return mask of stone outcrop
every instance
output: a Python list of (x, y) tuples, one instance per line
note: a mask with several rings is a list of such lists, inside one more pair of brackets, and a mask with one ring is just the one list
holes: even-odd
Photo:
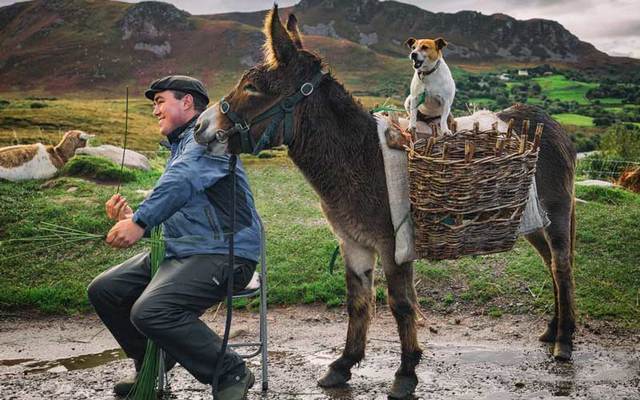
[[(83, 154), (107, 159), (119, 165), (122, 163), (123, 148), (111, 145), (100, 145), (102, 146), (91, 147), (87, 147), (76, 150), (76, 155)], [(127, 149), (125, 153), (124, 165), (125, 167), (139, 169), (147, 171), (151, 169), (150, 163), (147, 157), (135, 151)]]

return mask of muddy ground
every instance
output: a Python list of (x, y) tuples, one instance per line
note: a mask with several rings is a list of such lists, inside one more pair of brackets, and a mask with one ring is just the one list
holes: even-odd
[[(430, 315), (420, 328), (419, 337), (425, 352), (418, 371), (420, 382), (416, 392), (417, 399), (550, 399), (557, 398), (588, 399), (640, 399), (640, 332), (615, 332), (604, 324), (583, 324), (579, 329), (573, 361), (562, 363), (553, 361), (547, 345), (537, 342), (536, 337), (543, 327), (544, 320), (531, 316), (506, 316), (495, 318), (460, 314), (446, 316)], [(0, 323), (0, 399), (114, 399), (111, 386), (121, 377), (132, 371), (132, 364), (123, 357), (114, 340), (95, 316), (26, 318), (4, 314)], [(342, 309), (329, 310), (319, 306), (297, 306), (289, 308), (274, 308), (269, 310), (269, 391), (262, 394), (259, 377), (248, 399), (385, 399), (399, 361), (399, 343), (393, 318), (387, 307), (379, 307), (371, 327), (365, 360), (353, 370), (353, 378), (347, 388), (323, 391), (315, 383), (341, 351), (346, 333), (347, 317)], [(210, 388), (195, 381), (181, 366), (170, 372), (171, 399), (211, 399)], [(248, 341), (257, 330), (258, 314), (249, 312), (236, 312), (232, 331), (239, 334), (235, 341)], [(220, 327), (223, 317), (222, 311), (215, 322), (213, 312), (203, 316), (210, 323)], [(260, 369), (259, 357), (248, 362), (258, 378)]]

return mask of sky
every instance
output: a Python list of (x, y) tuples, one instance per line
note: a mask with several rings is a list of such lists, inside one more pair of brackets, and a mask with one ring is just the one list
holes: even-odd
[[(640, 0), (530, 0), (526, 1), (516, 0), (485, 0), (481, 1), (465, 0), (398, 0), (403, 3), (412, 4), (432, 12), (455, 12), (463, 10), (475, 10), (484, 14), (503, 13), (518, 19), (544, 18), (558, 21), (566, 28), (582, 40), (592, 43), (598, 49), (612, 55), (640, 58)], [(192, 14), (211, 14), (236, 11), (255, 11), (269, 8), (274, 2), (267, 0), (169, 0), (165, 1)], [(279, 0), (278, 4), (282, 7), (293, 5), (300, 0)], [(0, 6), (11, 4), (17, 1), (0, 0)], [(141, 0), (125, 0), (129, 2), (136, 2)]]

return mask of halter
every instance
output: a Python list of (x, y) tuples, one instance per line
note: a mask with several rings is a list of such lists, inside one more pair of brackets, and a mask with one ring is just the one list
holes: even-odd
[[(216, 138), (219, 142), (225, 143), (232, 134), (239, 133), (241, 138), (241, 153), (252, 153), (256, 155), (263, 149), (270, 148), (273, 142), (278, 128), (281, 122), (284, 121), (284, 128), (283, 143), (289, 146), (293, 139), (293, 112), (297, 104), (305, 98), (311, 95), (326, 73), (319, 71), (310, 81), (303, 83), (298, 91), (294, 94), (285, 98), (254, 118), (249, 122), (244, 118), (235, 112), (231, 110), (230, 105), (223, 96), (219, 103), (220, 112), (225, 115), (234, 123), (234, 126), (226, 130), (219, 129), (216, 133)], [(253, 138), (249, 133), (251, 126), (271, 117), (271, 122), (262, 135), (257, 145)]]

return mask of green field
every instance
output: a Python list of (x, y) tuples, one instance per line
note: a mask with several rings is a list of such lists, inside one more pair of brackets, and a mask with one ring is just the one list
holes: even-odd
[[(319, 302), (334, 306), (344, 304), (346, 292), (341, 260), (334, 275), (328, 273), (327, 265), (336, 242), (319, 208), (319, 200), (299, 172), (284, 155), (276, 152), (278, 156), (270, 159), (244, 158), (258, 208), (266, 224), (269, 273), (269, 303), (274, 304), (310, 303)], [(637, 236), (637, 222), (640, 217), (640, 196), (617, 190), (598, 192), (579, 188), (578, 196), (591, 202), (578, 206), (578, 233), (576, 278), (578, 307), (582, 318), (606, 319), (625, 327), (640, 327), (637, 301), (640, 273), (637, 269), (637, 261), (640, 257), (640, 240)], [(549, 313), (553, 303), (549, 274), (532, 247), (521, 238), (512, 252), (487, 256), (467, 257), (456, 261), (418, 262), (416, 280), (420, 303), (431, 311), (445, 313), (455, 310), (472, 310), (493, 315), (504, 313)], [(46, 248), (45, 242), (4, 243), (0, 248), (0, 309), (10, 310), (35, 308), (48, 313), (70, 313), (90, 310), (86, 295), (86, 285), (100, 272), (141, 250), (143, 246), (124, 251), (113, 250), (98, 240), (94, 242), (58, 243), (58, 247)], [(115, 190), (114, 186), (98, 184), (74, 177), (60, 177), (44, 188), (40, 182), (0, 183), (0, 200), (4, 205), (0, 212), (0, 240), (35, 237), (44, 221), (102, 235), (111, 226), (103, 214), (103, 204)], [(137, 190), (150, 188), (162, 169), (163, 157), (153, 160), (155, 170), (149, 173), (135, 173), (135, 180), (124, 185), (121, 192), (135, 205), (143, 199)], [(377, 272), (377, 299), (385, 301), (384, 276)]]
[(540, 84), (543, 94), (552, 99), (564, 101), (575, 101), (579, 104), (585, 105), (591, 103), (585, 96), (588, 90), (597, 87), (598, 83), (589, 83), (569, 80), (562, 75), (552, 75), (544, 77), (534, 78), (532, 80)]
[[(41, 142), (47, 144), (57, 144), (66, 130), (79, 129), (96, 135), (96, 138), (91, 140), (91, 145), (107, 144), (122, 145), (125, 127), (125, 100), (70, 100), (66, 99), (46, 100), (10, 99), (8, 104), (0, 108), (0, 146)], [(156, 123), (152, 113), (151, 101), (139, 99), (129, 99), (128, 147), (143, 150), (157, 150), (157, 144), (162, 138), (158, 131)], [(38, 108), (33, 108), (35, 104), (39, 104)]]
[(623, 103), (623, 99), (617, 98), (599, 98), (594, 100), (594, 101), (598, 101), (603, 105), (622, 105)]
[(565, 113), (561, 114), (556, 114), (552, 117), (562, 124), (580, 126), (585, 126), (590, 127), (594, 126), (592, 117), (585, 116), (577, 114)]

